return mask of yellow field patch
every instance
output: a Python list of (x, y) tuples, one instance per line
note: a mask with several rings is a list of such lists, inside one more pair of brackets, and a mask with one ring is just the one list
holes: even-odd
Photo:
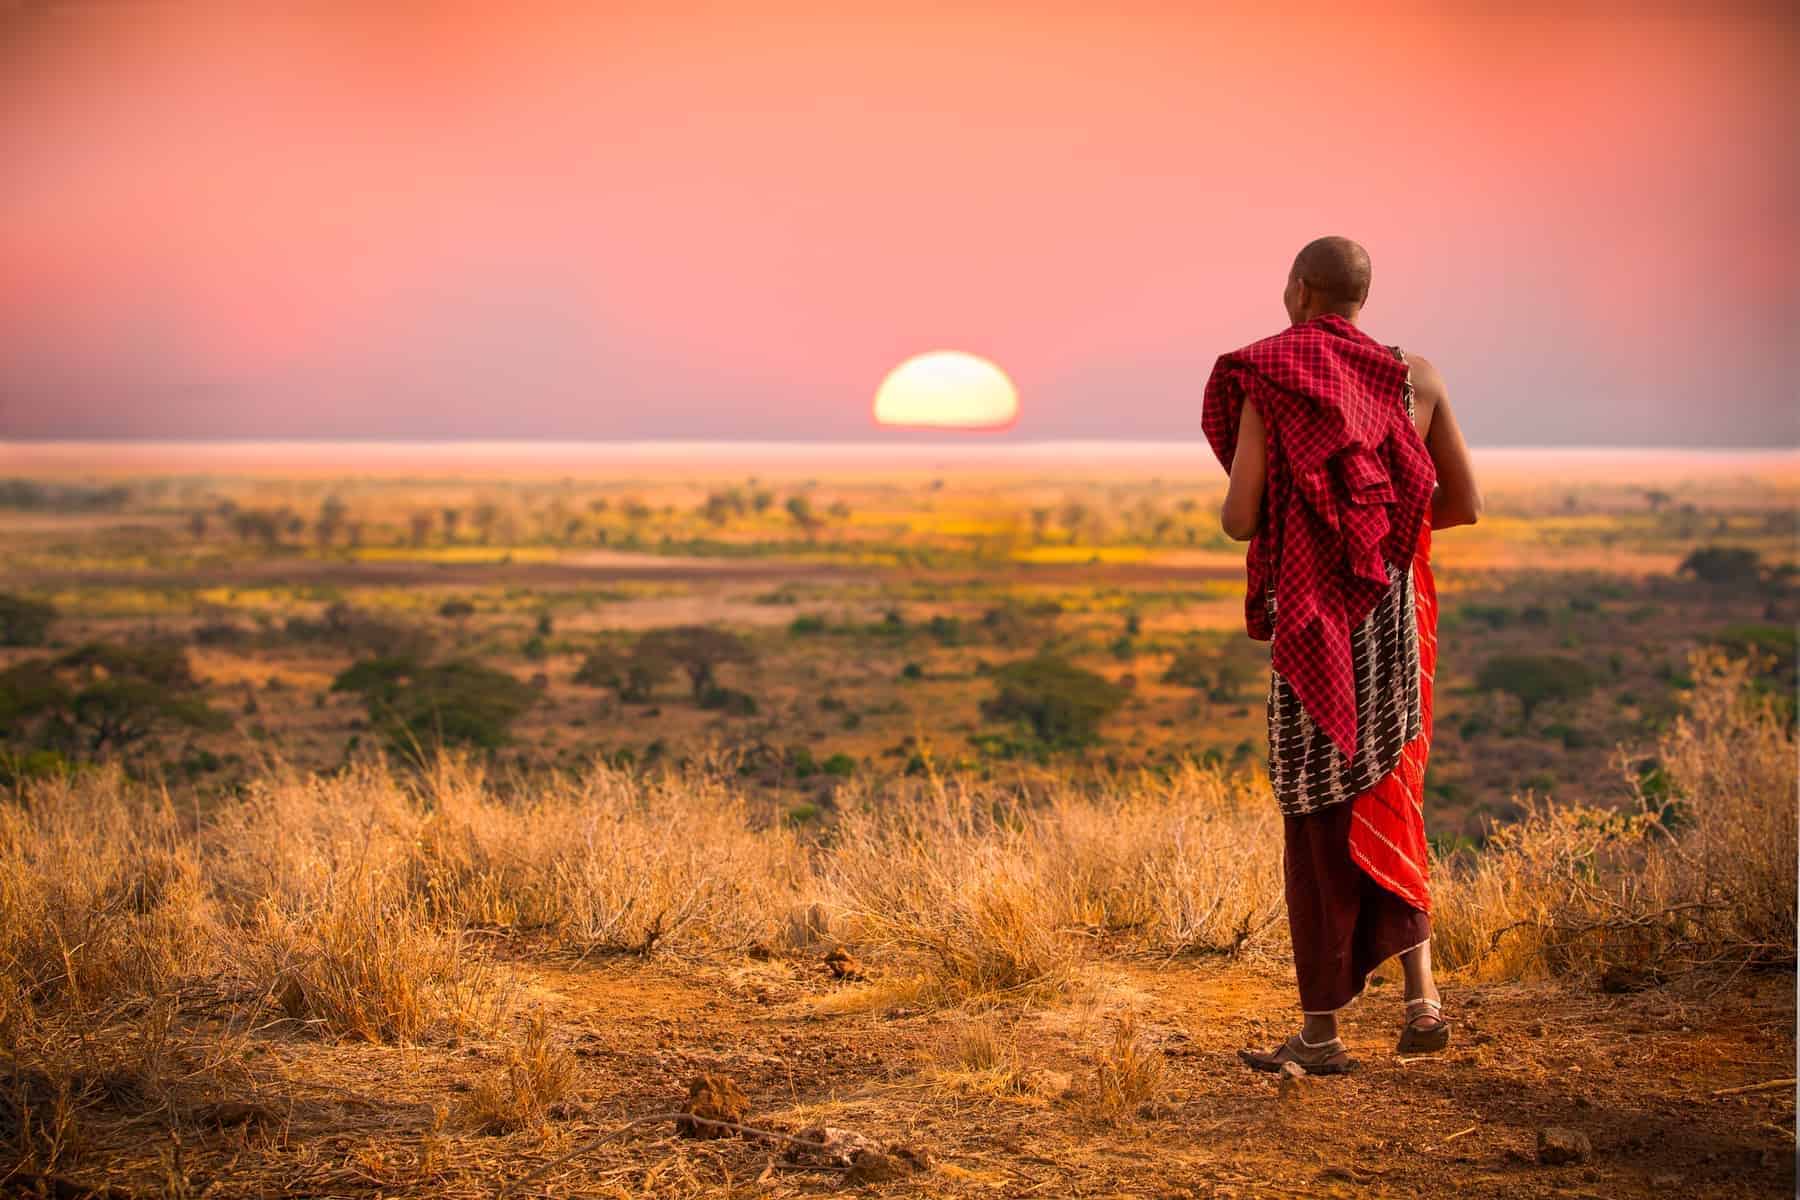
[(1138, 545), (1094, 546), (1086, 545), (1039, 545), (1016, 549), (1011, 556), (1014, 561), (1051, 565), (1102, 563), (1107, 564), (1148, 562), (1151, 557), (1151, 549)]
[(556, 548), (541, 546), (500, 546), (455, 545), (423, 547), (365, 547), (352, 552), (356, 561), (470, 564), (495, 564), (511, 562), (554, 562), (561, 556)]

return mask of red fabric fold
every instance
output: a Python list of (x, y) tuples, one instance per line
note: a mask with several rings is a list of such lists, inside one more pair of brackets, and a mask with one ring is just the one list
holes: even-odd
[[(1254, 403), (1268, 431), (1268, 478), (1263, 515), (1247, 557), (1246, 627), (1251, 637), (1272, 641), (1271, 664), (1288, 680), (1311, 719), (1325, 731), (1348, 760), (1357, 752), (1357, 716), (1349, 634), (1367, 617), (1389, 585), (1387, 564), (1408, 564), (1426, 523), (1436, 470), (1404, 407), (1407, 367), (1395, 354), (1343, 318), (1328, 314), (1219, 358), (1206, 387), (1201, 426), (1220, 461), (1229, 470), (1235, 451), (1243, 403)], [(1278, 630), (1271, 622), (1265, 597), (1272, 586), (1281, 617)]]
[(1423, 913), (1430, 913), (1428, 850), (1424, 821), (1424, 781), (1433, 727), (1433, 687), (1438, 648), (1437, 629), (1438, 606), (1434, 578), (1429, 564), (1430, 532), (1428, 525), (1422, 532), (1412, 567), (1420, 647), (1422, 731), (1403, 751), (1398, 765), (1373, 788), (1353, 799), (1349, 841), (1351, 859), (1377, 883)]

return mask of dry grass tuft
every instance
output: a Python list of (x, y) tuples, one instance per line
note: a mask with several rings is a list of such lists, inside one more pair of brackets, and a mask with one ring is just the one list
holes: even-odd
[(506, 803), (494, 797), (478, 772), (462, 763), (439, 762), (418, 800), (428, 813), (409, 864), (414, 889), (435, 916), (450, 923), (547, 932), (575, 952), (648, 954), (666, 948), (738, 948), (779, 938), (806, 873), (804, 854), (791, 830), (753, 828), (745, 801), (720, 774), (704, 772), (647, 778), (605, 769), (545, 783), (527, 802)]
[(1095, 796), (1066, 791), (1034, 805), (1008, 790), (940, 780), (914, 795), (849, 807), (818, 872), (848, 934), (879, 951), (913, 963), (945, 1004), (983, 996), (1038, 997), (1067, 992), (1097, 938), (1118, 938), (1163, 953), (1260, 949), (1275, 943), (1281, 910), (1279, 870), (1265, 849), (1280, 827), (1268, 800), (1212, 771), (1192, 767), (1170, 779), (1143, 777)]
[(540, 1015), (529, 1022), (522, 1042), (508, 1049), (506, 1064), (499, 1072), (477, 1082), (462, 1112), (464, 1122), (478, 1131), (497, 1134), (541, 1128), (557, 1106), (573, 1095), (579, 1078), (574, 1056), (553, 1041), (548, 1021)]
[(50, 780), (34, 792), (29, 804), (0, 804), (0, 976), (23, 1003), (78, 1008), (105, 1004), (122, 997), (155, 995), (208, 968), (213, 947), (211, 923), (193, 847), (163, 796), (135, 796), (121, 774), (110, 772), (70, 780)]
[(930, 1069), (928, 1077), (941, 1089), (954, 1095), (1014, 1098), (1028, 1092), (1027, 1073), (1021, 1061), (1016, 1036), (1000, 1029), (994, 1013), (965, 1018), (946, 1032), (935, 1054), (936, 1065)]
[(1126, 1015), (1116, 1023), (1111, 1041), (1102, 1047), (1096, 1059), (1093, 1107), (1101, 1119), (1117, 1123), (1160, 1099), (1163, 1093), (1166, 1062), (1164, 1054), (1141, 1033), (1132, 1017)]
[(410, 1042), (492, 1028), (504, 1014), (508, 996), (494, 970), (470, 951), (462, 934), (433, 925), (422, 909), (389, 886), (367, 878), (351, 880), (322, 899), (318, 907), (294, 916), (270, 909), (256, 932), (261, 991), (273, 997), (284, 1014), (323, 1035), (373, 1042)]

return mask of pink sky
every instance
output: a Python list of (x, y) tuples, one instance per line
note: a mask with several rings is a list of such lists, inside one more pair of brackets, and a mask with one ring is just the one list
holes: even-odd
[(0, 68), (0, 437), (870, 438), (873, 389), (903, 357), (946, 346), (989, 356), (1017, 380), (1023, 411), (1006, 438), (1197, 438), (1199, 393), (1214, 356), (1280, 326), (1279, 288), (1295, 248), (1315, 235), (1342, 232), (1366, 242), (1377, 266), (1365, 327), (1436, 360), (1478, 443), (1792, 444), (1797, 430), (1789, 293), (1800, 262), (1792, 114), (1800, 109), (1796, 23), (1773, 6), (1621, 21), (1569, 5), (1349, 6), (1134, 4), (573, 3), (314, 5), (289, 18), (180, 1), (51, 5), (48, 14), (4, 13)]

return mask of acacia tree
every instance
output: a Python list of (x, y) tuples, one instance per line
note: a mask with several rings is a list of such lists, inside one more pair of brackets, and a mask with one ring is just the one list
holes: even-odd
[(126, 752), (161, 728), (219, 729), (228, 720), (205, 703), (200, 682), (192, 674), (184, 649), (170, 642), (121, 643), (93, 642), (56, 659), (33, 659), (0, 673), (0, 726), (14, 739), (43, 748), (102, 756)]
[(654, 645), (647, 647), (641, 643), (627, 653), (612, 647), (602, 647), (589, 653), (573, 678), (574, 682), (585, 686), (614, 689), (620, 701), (628, 703), (643, 703), (651, 699), (656, 688), (671, 672), (673, 664), (659, 654)]
[(314, 522), (314, 532), (320, 547), (328, 547), (335, 541), (339, 533), (345, 529), (349, 511), (348, 505), (335, 494), (327, 496), (321, 504), (319, 513)]
[(660, 660), (687, 673), (695, 699), (702, 699), (717, 687), (717, 669), (727, 664), (746, 664), (755, 660), (747, 643), (734, 634), (704, 626), (683, 626), (648, 632), (638, 641), (633, 654), (634, 659), (642, 656), (651, 660)]
[(816, 538), (823, 521), (813, 508), (809, 498), (803, 494), (796, 494), (787, 499), (785, 507), (790, 517), (810, 541)]
[(1562, 700), (1579, 699), (1593, 690), (1595, 680), (1592, 673), (1584, 663), (1566, 656), (1544, 655), (1502, 655), (1488, 660), (1477, 674), (1477, 686), (1484, 690), (1503, 692), (1519, 700), (1522, 711), (1521, 725), (1529, 726), (1533, 713), (1540, 704)]

